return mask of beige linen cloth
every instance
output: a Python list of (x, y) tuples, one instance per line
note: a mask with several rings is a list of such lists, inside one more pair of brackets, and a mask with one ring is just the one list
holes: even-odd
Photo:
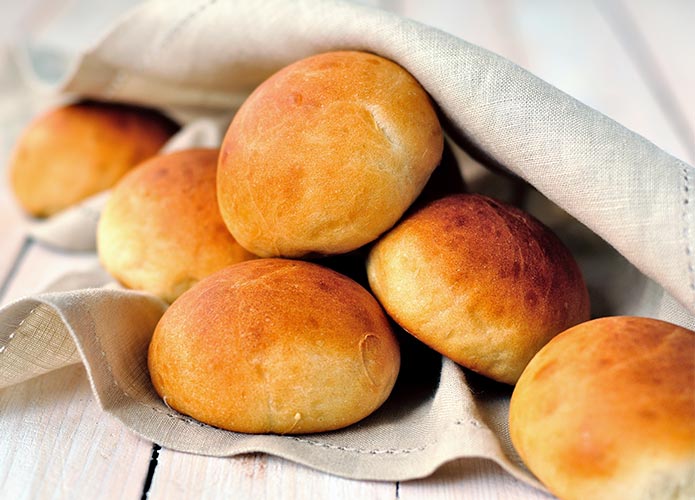
[[(98, 44), (82, 55), (63, 92), (158, 106), (190, 124), (170, 148), (196, 144), (217, 145), (223, 125), (251, 90), (274, 71), (301, 57), (328, 50), (355, 49), (371, 51), (399, 62), (423, 84), (440, 108), (448, 133), (463, 149), (490, 165), (500, 166), (524, 179), (579, 222), (558, 227), (579, 259), (589, 284), (595, 314), (634, 314), (665, 319), (693, 329), (695, 321), (695, 170), (637, 135), (502, 58), (445, 33), (382, 11), (336, 1), (158, 1), (145, 4), (123, 19)], [(165, 306), (147, 295), (106, 286), (110, 279), (102, 271), (65, 277), (50, 293), (19, 300), (0, 311), (0, 388), (70, 363), (83, 362), (100, 405), (137, 433), (171, 449), (222, 456), (264, 451), (337, 475), (362, 479), (403, 480), (426, 476), (446, 461), (466, 456), (493, 459), (511, 474), (541, 488), (520, 463), (509, 442), (506, 421), (511, 388), (495, 384), (404, 342), (404, 373), (389, 401), (372, 416), (342, 431), (306, 436), (244, 435), (208, 427), (168, 408), (151, 388), (146, 365), (146, 351), (150, 336)], [(100, 202), (94, 200), (37, 228), (36, 237), (62, 247), (93, 248), (94, 213)]]

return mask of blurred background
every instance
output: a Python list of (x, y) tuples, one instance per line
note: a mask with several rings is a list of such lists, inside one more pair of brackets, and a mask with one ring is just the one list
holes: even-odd
[[(642, 135), (669, 153), (691, 164), (695, 164), (695, 54), (695, 1), (689, 0), (454, 0), (360, 0), (355, 2), (387, 10), (440, 29), (506, 57), (569, 94)], [(138, 0), (0, 0), (0, 176), (0, 232), (5, 246), (0, 255), (0, 269), (7, 268), (22, 247), (29, 222), (12, 198), (5, 180), (7, 163), (17, 137), (32, 118), (62, 98), (38, 81), (55, 81), (65, 70), (67, 62), (94, 43), (122, 16), (142, 2)]]
[[(361, 0), (356, 2), (392, 11), (445, 31), (504, 56), (582, 101), (644, 136), (668, 152), (690, 163), (695, 163), (695, 38), (692, 31), (695, 24), (695, 2), (687, 0), (514, 0)], [(66, 56), (77, 53), (92, 43), (122, 14), (141, 2), (137, 0), (108, 0), (97, 2), (82, 0), (0, 0), (0, 99), (5, 100), (9, 87), (19, 85), (8, 66), (22, 64), (19, 47), (32, 49), (44, 58), (41, 67), (45, 78), (58, 69)], [(14, 103), (0, 102), (3, 155), (17, 132), (13, 129), (46, 104), (34, 93), (25, 100), (14, 97)]]

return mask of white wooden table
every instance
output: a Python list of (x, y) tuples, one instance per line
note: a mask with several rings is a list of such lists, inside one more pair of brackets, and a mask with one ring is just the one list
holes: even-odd
[[(73, 366), (0, 391), (0, 498), (154, 498), (321, 498), (484, 499), (551, 498), (511, 478), (494, 464), (477, 460), (463, 460), (447, 464), (429, 478), (401, 483), (352, 481), (320, 473), (275, 457), (257, 454), (224, 460), (169, 451), (136, 436), (98, 407), (81, 366)], [(587, 0), (559, 1), (551, 0), (388, 0), (367, 2), (425, 22), (505, 56), (641, 134), (675, 156), (695, 164), (695, 3), (691, 0)], [(94, 254), (70, 254), (42, 247), (25, 236), (29, 221), (16, 207), (3, 176), (0, 186), (0, 305), (40, 290), (64, 271), (90, 267), (97, 261)], [(105, 21), (137, 0), (98, 3), (92, 16), (84, 16), (86, 2), (38, 0), (22, 2), (0, 0), (0, 69), (12, 64), (4, 47), (28, 35), (47, 31), (51, 39), (72, 46), (104, 25)], [(12, 89), (13, 101), (0, 101), (0, 167), (4, 174), (9, 152), (22, 126), (45, 104), (28, 93), (16, 93), (21, 83), (0, 70), (0, 100)], [(81, 13), (72, 30), (52, 26), (50, 22), (77, 4)]]

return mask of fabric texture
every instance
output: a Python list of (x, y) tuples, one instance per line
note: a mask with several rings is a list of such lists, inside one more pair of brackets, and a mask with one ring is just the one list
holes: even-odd
[[(157, 1), (139, 6), (80, 58), (61, 92), (158, 106), (188, 124), (168, 148), (219, 144), (224, 125), (251, 90), (274, 71), (299, 58), (328, 50), (351, 49), (371, 51), (400, 63), (420, 81), (438, 105), (448, 134), (461, 149), (485, 163), (518, 175), (564, 211), (556, 228), (577, 256), (590, 288), (594, 315), (629, 314), (655, 317), (695, 329), (695, 170), (639, 136), (499, 56), (440, 31), (382, 11), (337, 1)], [(391, 398), (374, 415), (342, 431), (306, 436), (244, 435), (212, 428), (170, 410), (156, 395), (147, 375), (146, 350), (152, 331), (166, 306), (145, 294), (114, 288), (101, 270), (68, 278), (49, 293), (20, 300), (0, 310), (0, 388), (71, 363), (83, 362), (100, 404), (138, 434), (175, 450), (221, 456), (264, 451), (334, 474), (357, 479), (403, 480), (426, 476), (445, 462), (465, 456), (492, 459), (513, 475), (538, 488), (543, 488), (523, 467), (509, 441), (506, 421), (511, 388), (487, 381), (442, 358), (422, 364), (428, 354), (415, 349)], [(52, 219), (34, 231), (37, 238), (53, 245), (82, 250), (91, 248), (101, 197)]]

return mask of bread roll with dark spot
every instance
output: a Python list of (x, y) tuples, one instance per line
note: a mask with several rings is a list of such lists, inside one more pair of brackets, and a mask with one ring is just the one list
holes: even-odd
[(462, 194), (449, 196), (428, 204), (405, 218), (373, 246), (367, 261), (368, 278), (371, 288), (388, 313), (406, 330), (434, 349), (460, 364), (497, 381), (514, 384), (533, 355), (556, 334), (589, 318), (589, 297), (581, 272), (569, 251), (550, 230), (528, 214), (516, 208), (480, 195)]
[(49, 216), (113, 186), (125, 173), (144, 160), (156, 154), (164, 144), (179, 129), (175, 123), (155, 111), (127, 105), (86, 101), (57, 108), (42, 115), (30, 124), (19, 139), (9, 166), (10, 184), (18, 202), (29, 214), (39, 217)]
[(660, 320), (635, 317), (607, 317), (580, 324), (562, 333), (549, 342), (531, 361), (520, 378), (511, 398), (509, 423), (512, 442), (527, 466), (554, 494), (563, 499), (585, 499), (682, 500), (695, 498), (695, 332)]
[(128, 288), (146, 291), (155, 294), (167, 302), (172, 302), (182, 293), (201, 279), (227, 266), (255, 257), (237, 243), (227, 229), (219, 212), (216, 196), (216, 175), (217, 149), (191, 149), (153, 157), (139, 166), (124, 177), (113, 190), (102, 213), (97, 229), (97, 247), (101, 263), (108, 272)]
[(334, 430), (355, 423), (375, 411), (389, 396), (399, 372), (400, 356), (397, 341), (381, 308), (372, 295), (349, 278), (316, 264), (282, 259), (258, 259), (231, 266), (203, 280), (180, 297), (167, 311), (156, 328), (149, 350), (149, 370), (155, 389), (169, 406), (200, 421), (220, 428), (247, 433), (301, 434)]
[(316, 55), (287, 66), (260, 85), (243, 104), (230, 125), (221, 148), (218, 177), (218, 193), (222, 215), (234, 237), (251, 252), (264, 257), (274, 256), (297, 257), (346, 253), (371, 242), (398, 220), (422, 190), (442, 155), (443, 135), (436, 113), (427, 93), (409, 73), (395, 63), (373, 54), (345, 51)]

